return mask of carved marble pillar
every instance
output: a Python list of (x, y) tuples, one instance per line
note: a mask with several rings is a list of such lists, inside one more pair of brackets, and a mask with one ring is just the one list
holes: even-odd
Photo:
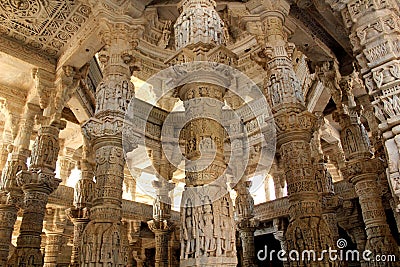
[(169, 266), (168, 262), (169, 240), (170, 233), (172, 229), (172, 225), (168, 220), (162, 221), (153, 220), (148, 222), (149, 227), (152, 232), (154, 232), (155, 236), (156, 245), (155, 266), (158, 267), (167, 267)]
[(311, 156), (313, 163), (318, 187), (318, 191), (321, 192), (322, 208), (322, 217), (330, 228), (332, 236), (333, 241), (337, 241), (339, 239), (339, 235), (337, 223), (336, 214), (337, 209), (340, 205), (341, 199), (335, 195), (332, 177), (329, 172), (327, 168), (327, 158), (324, 156), (322, 148), (321, 143), (322, 128), (325, 122), (324, 118), (322, 114), (316, 114), (318, 118), (317, 126), (312, 138), (311, 143)]
[(76, 267), (80, 266), (80, 259), (82, 246), (82, 236), (83, 232), (90, 220), (89, 215), (89, 210), (91, 206), (91, 202), (94, 195), (94, 190), (95, 184), (93, 180), (94, 174), (93, 168), (94, 162), (93, 164), (92, 150), (88, 140), (84, 137), (84, 143), (82, 153), (82, 158), (80, 162), (81, 176), (74, 188), (74, 202), (73, 200), (74, 207), (66, 210), (66, 215), (72, 222), (74, 226), (73, 243), (70, 267)]
[(258, 225), (258, 221), (254, 219), (254, 201), (249, 191), (251, 185), (251, 181), (240, 181), (235, 187), (237, 194), (235, 205), (236, 209), (236, 215), (237, 221), (236, 221), (240, 236), (243, 254), (242, 257), (242, 262), (241, 266), (246, 267), (256, 267), (256, 257), (254, 239), (254, 233)]
[[(153, 205), (153, 220), (149, 221), (148, 225), (150, 229), (155, 235), (156, 246), (155, 265), (157, 267), (168, 267), (169, 243), (169, 239), (170, 233), (173, 228), (173, 224), (170, 220), (171, 214), (171, 200), (169, 196), (169, 192), (174, 188), (174, 183), (168, 183), (168, 178), (172, 178), (172, 174), (164, 177), (160, 176), (162, 175), (159, 171), (160, 179), (157, 181), (153, 181), (153, 186), (156, 190), (156, 197), (155, 201)], [(162, 166), (161, 169), (166, 166)]]
[[(268, 175), (267, 175), (264, 180), (264, 189), (265, 193), (266, 201), (271, 201), (270, 186), (271, 182), (273, 182), (272, 177)], [(275, 188), (275, 183), (274, 186)]]
[[(182, 249), (181, 260), (181, 266), (201, 266), (205, 264), (216, 266), (236, 266), (236, 260), (235, 235), (233, 217), (233, 205), (223, 181), (216, 182), (217, 179), (221, 180), (225, 167), (225, 163), (223, 155), (223, 142), (225, 134), (223, 126), (217, 121), (221, 121), (223, 102), (222, 98), (225, 88), (209, 84), (191, 83), (181, 87), (180, 95), (184, 102), (186, 118), (185, 135), (186, 145), (185, 154), (187, 158), (186, 169), (186, 187), (183, 193), (182, 203), (182, 230), (181, 245)], [(204, 117), (202, 110), (207, 102), (212, 115), (213, 119)], [(208, 98), (199, 98), (203, 96)]]
[(44, 224), (44, 231), (46, 235), (46, 241), (44, 257), (44, 267), (56, 267), (58, 263), (59, 254), (61, 253), (61, 249), (66, 240), (67, 237), (65, 233), (67, 220), (66, 219), (65, 212), (59, 208), (55, 208), (47, 207), (47, 213), (45, 216), (46, 221)]
[(7, 266), (7, 259), (9, 255), (9, 248), (11, 244), (11, 240), (15, 222), (17, 218), (17, 209), (15, 205), (4, 204), (0, 204), (0, 260), (0, 266)]
[(63, 236), (59, 234), (52, 233), (46, 235), (46, 246), (45, 248), (44, 267), (56, 267), (57, 265), (57, 261), (58, 255), (60, 252), (60, 244), (61, 246)]
[[(345, 200), (342, 206), (338, 209), (337, 216), (341, 220), (337, 223), (339, 223), (340, 227), (346, 231), (354, 243), (356, 244), (358, 251), (365, 251), (365, 247), (367, 239), (364, 221), (363, 223), (361, 212), (355, 202), (358, 200), (354, 199), (352, 200)], [(360, 258), (361, 267), (366, 267), (368, 266), (364, 260)]]
[(135, 39), (133, 26), (123, 23), (105, 23), (103, 30), (100, 35), (105, 44), (103, 50), (99, 52), (99, 60), (104, 67), (102, 80), (96, 89), (96, 108), (95, 115), (87, 122), (83, 126), (86, 135), (92, 144), (96, 163), (95, 172), (96, 180), (95, 191), (90, 212), (90, 221), (82, 234), (81, 265), (99, 266), (108, 265), (126, 265), (128, 246), (127, 229), (121, 224), (122, 208), (122, 194), (125, 160), (122, 145), (122, 133), (125, 114), (130, 100), (133, 95), (133, 85), (130, 80), (132, 74), (130, 68), (134, 60), (131, 54)]
[[(394, 0), (384, 1), (362, 1), (358, 0), (344, 1), (325, 0), (334, 10), (341, 13), (345, 25), (350, 31), (350, 39), (354, 53), (361, 69), (360, 73), (364, 80), (367, 92), (371, 97), (375, 115), (379, 122), (378, 130), (382, 133), (383, 141), (387, 155), (390, 184), (392, 188), (393, 195), (397, 198), (399, 203), (400, 197), (399, 183), (400, 177), (400, 167), (399, 163), (400, 155), (400, 135), (400, 111), (398, 108), (400, 101), (400, 50), (398, 49), (399, 43), (400, 21), (399, 17), (400, 13), (399, 9), (398, 2)], [(396, 210), (400, 213), (400, 205)]]
[(43, 223), (48, 197), (58, 186), (60, 180), (55, 177), (55, 171), (59, 148), (59, 133), (61, 129), (65, 128), (66, 121), (56, 121), (48, 126), (41, 126), (32, 151), (31, 164), (28, 171), (22, 170), (17, 174), (17, 184), (22, 187), (24, 194), (23, 216), (20, 229), (20, 234), (17, 240), (17, 247), (15, 252), (10, 259), (9, 266), (19, 266), (23, 265), (34, 266), (41, 266), (43, 262), (42, 254), (40, 250)]
[(128, 261), (129, 259), (128, 267), (129, 267), (133, 266), (129, 263), (137, 261), (136, 262), (137, 266), (140, 267), (142, 266), (141, 252), (142, 248), (142, 238), (140, 237), (141, 225), (141, 221), (139, 220), (129, 220), (131, 221), (126, 221), (128, 230), (129, 246), (129, 256)]
[[(185, 126), (180, 137), (185, 143), (185, 178), (186, 186), (182, 195), (181, 216), (181, 266), (237, 266), (234, 223), (233, 216), (233, 205), (227, 190), (225, 172), (227, 163), (224, 158), (224, 140), (226, 136), (226, 132), (221, 124), (225, 92), (234, 78), (227, 74), (218, 73), (214, 67), (210, 67), (205, 63), (203, 68), (190, 70), (182, 76), (178, 73), (177, 78), (185, 84), (180, 86), (177, 91), (179, 97), (183, 102), (185, 110)], [(224, 23), (215, 9), (216, 5), (215, 0), (183, 0), (179, 5), (181, 13), (175, 24), (175, 37), (177, 52), (169, 62), (173, 64), (180, 63), (180, 59), (189, 56), (186, 61), (208, 61), (219, 62), (223, 61), (227, 64), (236, 61), (236, 56), (225, 47)]]
[[(312, 135), (315, 129), (316, 117), (306, 110), (302, 89), (299, 80), (294, 72), (291, 57), (295, 48), (293, 44), (287, 42), (287, 34), (284, 29), (284, 21), (289, 12), (290, 5), (285, 1), (259, 1), (252, 7), (260, 13), (264, 26), (265, 40), (261, 43), (262, 51), (253, 55), (253, 59), (268, 71), (264, 83), (265, 94), (271, 107), (277, 129), (277, 145), (286, 178), (290, 208), (290, 222), (286, 232), (286, 237), (288, 250), (302, 251), (306, 248), (320, 253), (323, 249), (334, 246), (333, 236), (330, 228), (322, 217), (322, 205), (320, 197), (321, 190), (318, 185), (315, 169), (312, 160), (310, 143)], [(325, 266), (328, 262), (328, 256), (321, 261), (309, 263), (304, 261), (296, 262), (290, 262), (291, 266)], [(265, 138), (269, 138), (267, 132)], [(333, 263), (334, 267), (338, 263)]]
[[(398, 256), (399, 252), (390, 230), (389, 226), (386, 221), (385, 211), (382, 202), (382, 190), (378, 187), (376, 171), (381, 168), (379, 158), (372, 159), (372, 155), (371, 148), (367, 132), (361, 123), (355, 108), (349, 100), (349, 106), (343, 105), (341, 100), (336, 100), (337, 110), (334, 114), (334, 119), (339, 122), (342, 129), (340, 136), (347, 163), (344, 172), (350, 181), (354, 184), (356, 192), (358, 196), (367, 233), (367, 242), (365, 248), (371, 251), (375, 255), (388, 255), (390, 254)], [(380, 266), (379, 263), (370, 262), (368, 266)], [(387, 262), (385, 266), (396, 266), (396, 263)], [(351, 99), (351, 95), (349, 95), (349, 99)]]
[[(7, 108), (5, 104), (0, 102), (0, 110), (1, 112), (2, 110), (5, 115), (5, 119), (4, 126), (2, 133), (2, 139), (0, 149), (0, 169), (3, 170), (7, 161), (10, 148), (12, 145), (17, 135), (19, 128), (19, 124), (20, 116), (15, 112), (17, 111), (12, 111)], [(19, 109), (18, 112), (20, 112)]]
[(15, 222), (16, 221), (18, 208), (22, 207), (23, 193), (17, 184), (16, 175), (20, 170), (27, 170), (26, 161), (30, 155), (29, 144), (34, 124), (34, 117), (40, 109), (36, 106), (27, 103), (23, 117), (20, 123), (20, 130), (15, 140), (15, 145), (8, 155), (7, 163), (2, 173), (0, 185), (0, 213), (3, 219), (0, 220), (0, 266), (6, 265), (9, 252), (9, 247), (11, 243), (11, 238)]

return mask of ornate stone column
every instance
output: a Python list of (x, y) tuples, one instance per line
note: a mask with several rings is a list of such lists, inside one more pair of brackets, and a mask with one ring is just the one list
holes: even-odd
[(5, 204), (0, 204), (0, 222), (1, 220), (0, 227), (0, 266), (7, 266), (7, 261), (9, 254), (9, 248), (11, 244), (11, 240), (15, 222), (17, 218), (17, 209), (15, 205)]
[(103, 30), (100, 35), (105, 45), (103, 50), (99, 52), (99, 60), (104, 67), (102, 80), (96, 89), (96, 106), (95, 115), (87, 122), (83, 126), (85, 134), (92, 144), (95, 152), (96, 166), (95, 170), (96, 182), (95, 191), (90, 212), (90, 221), (82, 236), (81, 265), (99, 266), (108, 265), (127, 265), (128, 240), (125, 227), (121, 224), (122, 208), (122, 194), (125, 160), (122, 145), (122, 133), (125, 113), (128, 107), (128, 103), (133, 95), (133, 85), (130, 80), (132, 74), (130, 68), (134, 60), (131, 54), (135, 39), (133, 27), (125, 23), (104, 23)]
[(130, 221), (126, 221), (128, 230), (129, 248), (129, 260), (128, 267), (129, 267), (133, 266), (129, 263), (136, 261), (138, 267), (142, 267), (142, 261), (140, 257), (141, 256), (142, 242), (142, 238), (140, 237), (141, 225), (141, 221), (139, 220), (132, 220)]
[[(341, 219), (338, 223), (342, 229), (344, 229), (348, 234), (357, 247), (358, 251), (365, 251), (365, 247), (367, 239), (364, 221), (363, 223), (361, 212), (355, 202), (358, 200), (353, 199), (351, 200), (345, 200), (342, 206), (337, 212), (337, 217)], [(364, 260), (360, 258), (361, 267), (365, 267), (368, 266)]]
[(41, 266), (43, 262), (42, 254), (40, 250), (43, 223), (48, 197), (58, 186), (60, 180), (55, 177), (55, 171), (57, 158), (59, 150), (59, 133), (61, 129), (65, 128), (66, 121), (56, 121), (48, 126), (41, 126), (32, 151), (31, 164), (28, 171), (24, 170), (17, 173), (17, 184), (22, 187), (24, 194), (24, 208), (20, 231), (17, 241), (17, 247), (14, 255), (10, 258), (9, 265), (14, 266), (28, 265), (32, 266)]
[(18, 208), (22, 206), (23, 197), (23, 193), (17, 184), (16, 175), (20, 170), (27, 170), (26, 161), (30, 155), (29, 144), (34, 124), (35, 115), (40, 111), (40, 108), (34, 105), (28, 103), (25, 107), (24, 115), (20, 123), (20, 130), (15, 141), (15, 146), (10, 147), (10, 151), (5, 168), (3, 170), (0, 185), (0, 214), (2, 218), (0, 221), (0, 266), (6, 265), (9, 252), (9, 247), (11, 243), (11, 238), (15, 222), (16, 221)]
[[(233, 79), (229, 74), (219, 72), (206, 63), (199, 69), (190, 69), (184, 74), (177, 73), (177, 79), (185, 84), (178, 88), (177, 92), (179, 97), (183, 102), (185, 110), (185, 125), (180, 138), (185, 141), (185, 178), (186, 186), (182, 196), (181, 215), (181, 266), (237, 266), (235, 239), (235, 230), (233, 216), (233, 205), (227, 190), (225, 173), (226, 163), (224, 157), (224, 141), (226, 133), (222, 124), (222, 108), (224, 104), (224, 94)], [(197, 61), (209, 61), (230, 63), (234, 64), (236, 56), (223, 46), (224, 42), (224, 23), (215, 9), (216, 5), (214, 0), (185, 0), (180, 2), (179, 7), (181, 13), (174, 26), (177, 52), (169, 62), (173, 65), (181, 62), (182, 57), (186, 62)], [(198, 82), (199, 79), (210, 82)]]
[[(264, 180), (264, 184), (265, 182), (264, 189), (267, 203), (269, 201), (271, 201), (271, 197), (270, 190), (269, 190), (271, 182), (273, 182), (272, 177), (268, 175), (267, 174)], [(275, 183), (274, 186), (275, 188)]]
[(333, 241), (337, 241), (339, 237), (336, 215), (337, 208), (340, 206), (342, 199), (341, 199), (335, 195), (332, 177), (329, 172), (327, 168), (327, 159), (324, 155), (322, 150), (321, 143), (322, 128), (325, 122), (323, 114), (316, 114), (318, 118), (317, 123), (317, 128), (313, 135), (311, 142), (311, 157), (314, 165), (318, 187), (318, 191), (321, 192), (322, 208), (322, 216), (328, 225), (330, 227)]
[(375, 115), (379, 122), (379, 129), (382, 134), (384, 145), (387, 153), (389, 176), (390, 183), (392, 188), (393, 195), (397, 198), (399, 204), (400, 196), (400, 167), (399, 163), (400, 155), (400, 125), (400, 111), (398, 108), (400, 101), (400, 91), (399, 87), (400, 81), (400, 65), (399, 34), (400, 30), (399, 23), (399, 9), (398, 2), (394, 0), (384, 1), (361, 1), (357, 0), (341, 1), (325, 0), (335, 11), (340, 12), (345, 25), (350, 31), (350, 40), (358, 63), (361, 68), (361, 75), (364, 79), (367, 92), (371, 97)]
[(92, 154), (92, 150), (88, 140), (84, 137), (84, 142), (82, 154), (82, 158), (80, 162), (81, 176), (74, 188), (74, 207), (66, 210), (66, 215), (71, 220), (74, 226), (73, 244), (70, 267), (76, 267), (80, 266), (82, 243), (82, 236), (83, 232), (90, 220), (89, 215), (89, 210), (91, 206), (91, 202), (94, 195), (94, 190), (95, 184), (93, 180), (94, 175), (93, 168), (94, 164)]
[(171, 214), (171, 198), (169, 197), (169, 193), (174, 187), (174, 183), (168, 183), (168, 180), (162, 178), (157, 181), (153, 181), (153, 186), (156, 190), (156, 197), (155, 201), (153, 205), (153, 220), (148, 222), (149, 229), (155, 234), (156, 247), (155, 264), (156, 267), (168, 267), (168, 261), (169, 239), (170, 233), (173, 228), (173, 224), (170, 220)]
[(241, 266), (246, 267), (256, 267), (256, 257), (254, 239), (254, 233), (258, 225), (258, 221), (254, 219), (254, 201), (249, 191), (251, 185), (251, 181), (240, 181), (235, 187), (237, 194), (235, 206), (236, 208), (237, 225), (242, 245), (243, 254)]
[(7, 161), (9, 152), (9, 146), (13, 144), (18, 133), (19, 128), (19, 124), (21, 117), (21, 112), (22, 106), (17, 108), (15, 107), (10, 107), (10, 103), (6, 103), (11, 100), (0, 99), (0, 112), (6, 117), (2, 123), (1, 131), (0, 154), (0, 169), (3, 170)]
[(130, 193), (133, 202), (136, 198), (136, 187), (137, 181), (140, 177), (142, 173), (142, 171), (138, 169), (132, 169), (134, 168), (129, 169), (126, 167), (125, 166), (124, 173), (124, 182), (126, 189), (126, 191)]
[[(284, 21), (289, 12), (290, 5), (285, 1), (254, 2), (252, 8), (260, 12), (264, 27), (265, 39), (260, 45), (262, 46), (261, 52), (252, 57), (268, 72), (264, 84), (265, 93), (271, 107), (277, 129), (277, 148), (279, 152), (286, 177), (290, 209), (290, 222), (286, 234), (288, 250), (302, 251), (307, 248), (320, 253), (327, 247), (334, 247), (333, 235), (330, 228), (322, 217), (322, 206), (316, 173), (311, 157), (310, 140), (315, 129), (316, 117), (306, 110), (302, 89), (299, 81), (294, 72), (291, 57), (295, 48), (293, 44), (287, 42), (287, 34), (284, 30)], [(302, 264), (306, 266), (326, 266), (329, 257), (325, 257), (323, 261), (310, 261), (290, 262), (291, 266), (298, 266)], [(332, 264), (336, 266), (337, 262)]]
[[(368, 135), (357, 114), (355, 104), (352, 100), (353, 96), (351, 95), (349, 89), (347, 91), (349, 102), (349, 106), (343, 105), (341, 99), (336, 100), (337, 111), (334, 115), (334, 119), (339, 122), (342, 129), (340, 136), (343, 148), (347, 162), (345, 172), (347, 178), (354, 184), (356, 192), (358, 196), (367, 233), (367, 242), (365, 248), (372, 251), (373, 255), (395, 255), (399, 258), (399, 252), (388, 225), (386, 221), (386, 217), (382, 202), (382, 192), (377, 183), (377, 177), (376, 170), (379, 170), (381, 164), (378, 158), (372, 159), (372, 153)], [(397, 266), (397, 263), (386, 262), (384, 266)], [(370, 262), (368, 266), (382, 266), (375, 262)]]
[(65, 234), (66, 226), (67, 220), (66, 222), (66, 217), (64, 211), (59, 208), (55, 208), (47, 207), (47, 214), (44, 218), (49, 217), (46, 221), (44, 225), (44, 230), (46, 234), (46, 241), (44, 257), (44, 267), (56, 267), (58, 263), (59, 254), (61, 253), (61, 248), (64, 243), (67, 237)]

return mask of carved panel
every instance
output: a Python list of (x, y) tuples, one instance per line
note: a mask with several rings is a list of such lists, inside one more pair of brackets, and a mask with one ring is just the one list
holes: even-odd
[(55, 0), (43, 1), (35, 1), (31, 0), (25, 1), (19, 1), (7, 0), (0, 2), (0, 32), (15, 40), (20, 43), (27, 45), (50, 56), (55, 56), (59, 55), (63, 47), (80, 28), (88, 18), (91, 12), (90, 6), (79, 4), (74, 1), (59, 1)]

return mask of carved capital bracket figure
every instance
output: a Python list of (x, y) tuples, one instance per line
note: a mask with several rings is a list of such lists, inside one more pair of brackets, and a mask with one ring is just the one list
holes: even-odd
[[(83, 232), (80, 251), (80, 264), (93, 266), (116, 265), (127, 265), (128, 254), (128, 247), (127, 228), (121, 223), (122, 213), (122, 194), (125, 160), (122, 145), (122, 133), (124, 122), (124, 118), (129, 102), (134, 95), (134, 87), (130, 80), (135, 60), (132, 55), (132, 50), (137, 46), (137, 27), (124, 23), (119, 23), (103, 22), (100, 34), (105, 45), (99, 53), (99, 60), (103, 66), (103, 78), (96, 89), (96, 108), (94, 117), (90, 118), (83, 126), (83, 131), (93, 148), (95, 156), (95, 169), (96, 183), (90, 211), (90, 221)], [(85, 183), (92, 183), (82, 179), (80, 185), (86, 187)], [(77, 201), (77, 207), (81, 204)]]
[[(370, 0), (366, 1), (355, 0), (347, 1), (341, 1), (325, 0), (335, 11), (340, 12), (344, 23), (350, 32), (350, 41), (359, 66), (361, 67), (361, 75), (364, 80), (367, 93), (370, 96), (375, 116), (379, 123), (379, 132), (373, 135), (373, 140), (374, 147), (382, 143), (386, 149), (389, 173), (388, 178), (393, 194), (396, 199), (397, 204), (400, 204), (400, 192), (395, 188), (398, 188), (398, 178), (400, 175), (399, 163), (400, 153), (400, 146), (398, 145), (400, 124), (400, 51), (398, 48), (400, 44), (399, 38), (400, 28), (400, 13), (398, 4), (395, 0), (385, 1), (374, 1)], [(377, 132), (376, 123), (369, 119), (368, 122), (373, 132)]]
[[(306, 110), (303, 93), (299, 80), (294, 71), (292, 63), (292, 57), (295, 46), (287, 41), (288, 32), (284, 26), (286, 16), (289, 14), (290, 4), (285, 1), (256, 1), (250, 6), (256, 11), (261, 13), (264, 35), (263, 39), (259, 39), (261, 51), (253, 55), (253, 59), (265, 69), (267, 73), (264, 83), (265, 94), (272, 109), (277, 132), (277, 146), (285, 173), (288, 191), (290, 218), (290, 222), (286, 232), (287, 249), (301, 251), (307, 248), (320, 252), (327, 247), (334, 247), (333, 235), (330, 228), (322, 216), (322, 206), (320, 196), (322, 189), (318, 187), (317, 174), (312, 159), (310, 142), (317, 125), (317, 117)], [(316, 266), (326, 266), (328, 259), (324, 261), (310, 263), (303, 261), (301, 263), (291, 262), (291, 267), (300, 264)], [(265, 138), (269, 138), (265, 132)]]
[(31, 163), (28, 170), (22, 170), (17, 173), (17, 185), (21, 187), (24, 193), (23, 213), (23, 217), (17, 242), (17, 246), (16, 250), (8, 262), (9, 266), (33, 265), (41, 266), (43, 262), (42, 254), (40, 250), (41, 246), (41, 237), (46, 206), (49, 196), (58, 186), (60, 180), (55, 177), (56, 162), (59, 150), (59, 132), (66, 127), (66, 121), (57, 121), (48, 126), (42, 126), (39, 130), (32, 150)]
[[(386, 221), (385, 211), (382, 202), (382, 190), (378, 187), (376, 170), (382, 169), (379, 158), (372, 158), (372, 151), (367, 132), (361, 122), (356, 110), (356, 106), (351, 106), (351, 97), (348, 97), (349, 105), (343, 104), (341, 99), (336, 103), (337, 109), (333, 117), (340, 125), (342, 129), (340, 136), (346, 159), (346, 167), (344, 171), (345, 176), (355, 186), (355, 190), (358, 196), (367, 233), (367, 240), (365, 248), (371, 251), (375, 255), (392, 254), (398, 257), (399, 253), (396, 243), (391, 234), (389, 226)], [(397, 266), (397, 263), (385, 263), (385, 266)], [(379, 266), (371, 262), (369, 266)]]
[(259, 223), (258, 220), (254, 219), (254, 200), (249, 191), (251, 185), (251, 181), (240, 181), (235, 187), (237, 194), (235, 205), (236, 211), (236, 221), (242, 245), (243, 255), (242, 262), (241, 266), (248, 267), (252, 267), (256, 266), (256, 257), (254, 239), (254, 233)]

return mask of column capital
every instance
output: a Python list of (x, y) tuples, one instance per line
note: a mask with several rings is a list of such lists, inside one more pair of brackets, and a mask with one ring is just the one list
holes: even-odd
[(167, 220), (160, 221), (156, 220), (151, 220), (147, 222), (148, 225), (150, 230), (155, 233), (167, 233), (171, 232), (174, 228), (174, 224), (171, 222)]

